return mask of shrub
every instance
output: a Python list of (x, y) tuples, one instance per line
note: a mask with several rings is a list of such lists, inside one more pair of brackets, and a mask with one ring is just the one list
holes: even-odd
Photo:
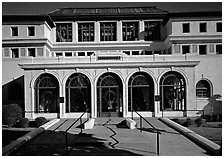
[(200, 127), (202, 123), (202, 118), (201, 117), (197, 117), (195, 120), (195, 122), (197, 125), (197, 127)]
[(47, 122), (46, 118), (42, 117), (38, 117), (35, 119), (36, 123), (37, 127), (38, 127), (46, 123)]
[(191, 122), (191, 118), (187, 118), (186, 120), (182, 125), (186, 127), (189, 127), (192, 123)]
[(19, 120), (19, 124), (21, 128), (27, 128), (29, 126), (29, 122), (30, 122), (28, 118), (22, 118)]
[(2, 112), (2, 118), (3, 124), (8, 125), (10, 127), (12, 127), (21, 117), (22, 119), (22, 111), (21, 107), (17, 104), (10, 104), (8, 105), (3, 105)]

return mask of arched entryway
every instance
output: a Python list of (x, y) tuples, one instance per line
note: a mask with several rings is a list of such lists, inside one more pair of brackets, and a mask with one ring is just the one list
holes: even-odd
[(109, 116), (114, 117), (118, 117), (122, 115), (122, 96), (123, 96), (122, 92), (123, 88), (121, 79), (115, 74), (113, 73), (106, 73), (102, 75), (101, 75), (98, 80), (97, 83), (97, 116), (100, 117), (107, 117)]
[(84, 112), (88, 109), (89, 111), (87, 112), (91, 112), (91, 85), (89, 80), (84, 74), (78, 73), (74, 73), (67, 79), (66, 84), (65, 90), (66, 94), (66, 113), (79, 112)]
[(34, 91), (35, 89), (35, 112), (38, 113), (59, 113), (59, 106), (58, 102), (59, 94), (59, 84), (57, 79), (53, 75), (46, 73), (41, 75), (40, 75), (35, 82)]
[(142, 72), (136, 72), (138, 73), (134, 73), (130, 78), (128, 84), (128, 111), (132, 111), (132, 109), (136, 110), (137, 111), (149, 111), (153, 112), (154, 110), (154, 83), (152, 77), (146, 73)]
[(184, 78), (180, 73), (173, 71), (171, 71), (166, 73), (161, 77), (160, 84), (160, 94), (161, 98), (162, 98), (160, 107), (163, 112), (163, 110), (168, 111), (182, 111), (186, 110), (186, 83)]

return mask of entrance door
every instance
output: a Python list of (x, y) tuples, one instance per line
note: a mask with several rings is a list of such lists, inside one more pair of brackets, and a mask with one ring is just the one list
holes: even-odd
[(108, 73), (110, 74), (104, 75), (99, 79), (98, 84), (97, 91), (98, 91), (97, 95), (98, 109), (97, 107), (99, 117), (118, 117), (121, 115), (122, 111), (122, 86), (117, 77), (113, 74), (112, 74)]

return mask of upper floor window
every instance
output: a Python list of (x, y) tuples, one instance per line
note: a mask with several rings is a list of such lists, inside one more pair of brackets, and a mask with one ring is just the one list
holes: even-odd
[(160, 38), (160, 23), (157, 21), (158, 22), (154, 21), (148, 21), (150, 22), (145, 22), (145, 41), (159, 40)]
[(56, 42), (72, 42), (72, 24), (70, 23), (59, 23), (61, 24), (56, 24)]
[(199, 54), (202, 55), (206, 55), (207, 53), (207, 45), (199, 45)]
[(122, 25), (123, 41), (133, 41), (138, 40), (139, 27), (139, 23), (137, 22), (123, 22)]
[(13, 48), (15, 49), (11, 49), (12, 54), (12, 58), (19, 58), (19, 49), (17, 48)]
[(117, 23), (113, 22), (108, 23), (110, 22), (106, 23), (101, 23), (100, 26), (100, 40), (103, 41), (116, 41), (116, 24)]
[(186, 45), (182, 46), (182, 54), (185, 54), (190, 53), (190, 45)]
[(208, 82), (205, 80), (200, 80), (196, 85), (196, 97), (205, 98), (212, 96), (211, 95), (211, 90), (209, 82)]
[(183, 33), (189, 33), (190, 31), (190, 24), (189, 23), (185, 23), (183, 24), (182, 25)]
[(18, 36), (18, 27), (11, 27), (11, 35), (14, 36)]
[(33, 26), (29, 27), (28, 28), (28, 36), (35, 36), (35, 27)]
[(87, 42), (94, 41), (94, 23), (81, 23), (79, 24), (78, 25), (78, 41), (81, 42)]
[(36, 56), (35, 49), (36, 48), (28, 48), (28, 56), (33, 57), (35, 57)]
[(216, 32), (222, 32), (222, 24), (223, 23), (220, 22), (216, 23)]
[(219, 44), (217, 45), (216, 46), (216, 53), (218, 54), (222, 54), (222, 46), (223, 45)]
[(207, 32), (207, 23), (200, 23), (200, 32)]

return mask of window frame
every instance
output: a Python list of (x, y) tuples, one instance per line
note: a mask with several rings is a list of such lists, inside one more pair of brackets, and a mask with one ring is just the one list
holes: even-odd
[[(207, 31), (207, 23), (205, 22), (201, 22), (203, 23), (199, 23), (199, 32), (202, 33), (206, 33)], [(204, 25), (204, 26), (203, 27), (203, 25)]]
[[(113, 21), (108, 21), (106, 22), (100, 22), (99, 26), (100, 28), (100, 41), (103, 42), (113, 41), (117, 41), (117, 33), (118, 31), (117, 26), (117, 22)], [(108, 30), (109, 30), (112, 32), (109, 32), (114, 34), (110, 36), (109, 35), (107, 36), (103, 36), (101, 30), (102, 32), (102, 28), (101, 28), (103, 24), (109, 24), (114, 26), (114, 32), (112, 31), (110, 29), (111, 29), (110, 27), (107, 31), (108, 34)], [(109, 38), (111, 40), (105, 40), (105, 38)], [(105, 31), (104, 32), (105, 34)]]
[[(122, 33), (121, 31), (122, 35), (122, 41), (128, 42), (129, 41), (139, 41), (140, 26), (140, 22), (138, 21), (122, 21), (122, 27), (121, 25), (122, 29)], [(123, 25), (127, 24), (126, 25), (131, 23), (134, 24), (134, 23), (137, 24), (137, 28), (134, 29), (134, 31), (126, 31), (132, 27), (129, 26), (128, 28)], [(129, 32), (131, 34), (132, 34), (131, 32), (134, 32), (134, 36), (130, 35), (127, 35), (127, 32)], [(126, 29), (125, 33), (124, 30), (124, 29)], [(131, 36), (130, 40), (129, 37), (129, 36)]]
[[(78, 42), (95, 42), (95, 33), (96, 35), (95, 31), (95, 27), (96, 27), (94, 22), (77, 22), (77, 30), (78, 34), (77, 39), (78, 37)], [(84, 25), (85, 24), (90, 26), (89, 27), (89, 29), (87, 26), (87, 30), (82, 30), (82, 28), (80, 28), (80, 25)], [(87, 36), (82, 36), (85, 34), (84, 31), (87, 32), (90, 34)], [(83, 31), (83, 32), (80, 33), (80, 31)], [(94, 26), (91, 26), (89, 25), (93, 25)], [(83, 39), (84, 38), (86, 39)]]
[[(206, 99), (212, 96), (212, 87), (211, 83), (207, 80), (206, 79), (203, 79), (199, 80), (196, 84), (196, 95), (195, 93), (196, 97), (196, 98), (201, 99), (206, 98)], [(206, 87), (197, 87), (200, 82), (202, 82), (206, 84), (208, 86)], [(198, 93), (199, 95), (199, 91), (201, 95), (202, 93), (202, 95), (199, 96)]]
[[(222, 55), (222, 48), (222, 44), (216, 44), (215, 50), (216, 48), (216, 54), (221, 55)], [(221, 47), (219, 48), (218, 49), (220, 49), (221, 51), (221, 53), (217, 51), (217, 48), (217, 47)]]
[[(161, 40), (161, 31), (160, 24), (161, 26), (161, 21), (144, 21), (144, 33), (145, 31), (144, 40), (147, 41), (153, 41), (157, 40), (155, 41)], [(156, 22), (156, 25), (159, 25), (154, 27), (152, 31), (152, 28), (151, 30), (147, 27), (149, 27), (149, 23), (153, 23), (155, 24)], [(149, 31), (151, 31), (151, 36), (148, 35)]]
[[(222, 22), (217, 22), (216, 25), (216, 32), (222, 32), (222, 26)], [(221, 26), (219, 26), (220, 24)]]
[[(27, 32), (28, 36), (35, 36), (35, 26), (28, 26), (27, 28)], [(32, 29), (33, 29), (33, 30), (32, 31)]]
[[(199, 55), (207, 55), (208, 53), (208, 46), (206, 45), (198, 45), (198, 51)], [(205, 52), (206, 50), (205, 54), (201, 54), (200, 51), (201, 53), (200, 48), (200, 47), (204, 46), (205, 46)]]
[[(185, 54), (190, 53), (191, 46), (189, 45), (182, 45), (182, 54)], [(185, 48), (188, 47), (188, 52), (184, 52), (184, 48)]]
[[(18, 26), (12, 26), (11, 29), (11, 35), (12, 37), (16, 37), (19, 36), (19, 30)], [(15, 31), (17, 32), (15, 33), (14, 31)], [(13, 29), (17, 29), (15, 30)]]
[[(58, 43), (62, 43), (64, 42), (68, 43), (73, 41), (73, 27), (72, 22), (60, 22), (56, 23), (55, 35), (56, 39), (54, 40)], [(60, 39), (58, 36), (57, 30), (58, 28), (57, 24), (58, 25), (66, 25), (66, 26), (65, 30), (67, 34), (65, 35), (66, 37), (64, 40), (66, 41), (61, 41), (62, 39), (58, 41), (58, 37)], [(63, 29), (60, 30), (59, 28), (59, 36), (63, 30), (64, 31)], [(71, 26), (70, 28), (68, 27), (70, 24)]]
[[(27, 48), (28, 53), (28, 57), (36, 57), (37, 56), (36, 51), (36, 49), (34, 48)], [(31, 53), (33, 53), (31, 56), (30, 53), (31, 50), (33, 50), (35, 51)]]
[[(190, 23), (182, 23), (182, 33), (186, 34), (185, 33), (190, 33)], [(187, 26), (187, 28), (186, 27)], [(188, 29), (186, 30), (186, 29)], [(184, 26), (185, 26), (185, 27)]]
[[(19, 48), (11, 48), (11, 57), (14, 58), (20, 58), (20, 55)], [(13, 54), (16, 53), (13, 51), (18, 51), (16, 52), (17, 54), (18, 55)]]

